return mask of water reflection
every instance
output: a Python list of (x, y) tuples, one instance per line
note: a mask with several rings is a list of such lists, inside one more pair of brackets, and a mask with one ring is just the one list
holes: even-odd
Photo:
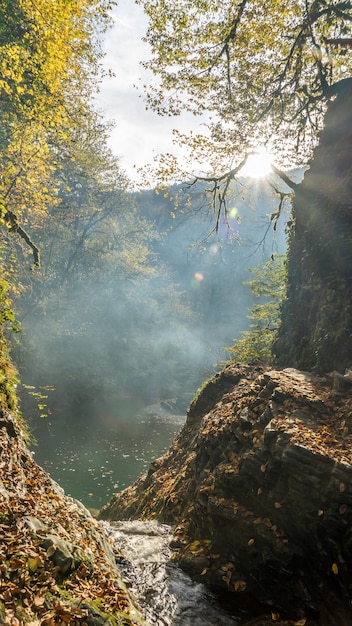
[(152, 461), (168, 450), (172, 441), (181, 428), (183, 419), (175, 416), (164, 417), (154, 416), (145, 411), (131, 414), (120, 410), (117, 414), (103, 412), (86, 423), (76, 418), (55, 420), (37, 425), (34, 435), (37, 441), (37, 445), (34, 450), (36, 460), (63, 488), (67, 494), (80, 500), (89, 508), (100, 508), (110, 499), (113, 494), (131, 484), (142, 474)]

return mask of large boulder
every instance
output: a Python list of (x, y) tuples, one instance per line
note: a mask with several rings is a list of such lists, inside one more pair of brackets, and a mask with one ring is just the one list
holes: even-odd
[(154, 518), (175, 525), (175, 559), (194, 577), (227, 594), (239, 606), (251, 606), (254, 612), (263, 608), (277, 620), (280, 616), (303, 623), (310, 619), (324, 626), (346, 626), (352, 623), (352, 426), (352, 386), (349, 378), (338, 374), (319, 377), (293, 369), (276, 370), (257, 366), (230, 366), (210, 381), (191, 404), (185, 426), (167, 454), (151, 464), (150, 468), (133, 486), (118, 494), (100, 512), (101, 519)]

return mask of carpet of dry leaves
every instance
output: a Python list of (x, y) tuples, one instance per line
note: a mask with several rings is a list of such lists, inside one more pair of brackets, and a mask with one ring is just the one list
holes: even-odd
[[(4, 626), (21, 626), (28, 623), (34, 626), (56, 626), (98, 624), (96, 610), (112, 618), (111, 623), (126, 625), (140, 624), (142, 620), (133, 605), (118, 573), (105, 550), (106, 540), (97, 522), (79, 503), (63, 494), (61, 490), (34, 461), (21, 436), (10, 436), (4, 427), (0, 432), (0, 623)], [(43, 538), (49, 532), (73, 547), (74, 561), (65, 572), (55, 563), (55, 546), (43, 547)], [(36, 533), (33, 524), (39, 526)]]

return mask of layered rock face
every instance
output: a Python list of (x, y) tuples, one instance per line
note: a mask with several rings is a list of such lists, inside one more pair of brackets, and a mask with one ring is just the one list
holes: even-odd
[(64, 494), (62, 490), (35, 462), (25, 443), (17, 419), (5, 411), (0, 409), (0, 466), (1, 470), (0, 491), (0, 624), (4, 626), (21, 626), (25, 624), (36, 626), (53, 626), (65, 624), (91, 626), (115, 625), (134, 626), (146, 624), (134, 606), (117, 569), (113, 550), (97, 522), (82, 504)]
[(185, 425), (169, 452), (150, 466), (149, 471), (132, 486), (116, 496), (100, 513), (101, 519), (156, 518), (175, 525), (176, 558), (192, 576), (228, 594), (238, 606), (250, 605), (254, 611), (263, 609), (277, 619), (285, 617), (303, 623), (318, 623), (325, 626), (352, 624), (352, 400), (350, 379), (339, 376), (316, 377), (294, 369), (273, 370), (257, 366), (230, 366), (210, 381), (191, 404)]
[(342, 373), (351, 365), (352, 343), (352, 79), (343, 81), (336, 99), (329, 104), (319, 142), (302, 183), (297, 186), (293, 203), (291, 230), (289, 238), (287, 296), (283, 304), (279, 336), (274, 349), (277, 363), (283, 366), (288, 365), (311, 371), (322, 372), (337, 370)]

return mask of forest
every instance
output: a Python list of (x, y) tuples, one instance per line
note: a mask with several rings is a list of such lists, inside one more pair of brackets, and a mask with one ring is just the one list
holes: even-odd
[[(179, 208), (176, 218), (170, 216), (169, 199), (157, 195), (153, 190), (135, 194), (122, 188), (110, 193), (108, 208), (102, 207), (99, 191), (89, 193), (86, 187), (92, 180), (81, 176), (79, 194), (74, 189), (76, 170), (70, 172), (65, 208), (57, 212), (51, 223), (32, 231), (41, 253), (42, 271), (34, 275), (29, 265), (23, 265), (21, 280), (31, 283), (14, 301), (21, 328), (11, 353), (19, 370), (21, 407), (36, 443), (34, 449), (37, 459), (69, 492), (91, 506), (100, 507), (113, 492), (113, 485), (127, 486), (170, 442), (169, 436), (175, 434), (197, 388), (229, 357), (232, 343), (248, 325), (249, 307), (258, 299), (247, 284), (253, 278), (247, 268), (258, 269), (264, 275), (265, 262), (274, 268), (285, 251), (284, 215), (275, 233), (263, 234), (269, 225), (272, 200), (269, 186), (262, 182), (260, 200), (252, 198), (260, 208), (246, 210), (247, 205), (237, 198), (238, 214), (230, 232), (225, 224), (222, 237), (208, 237), (213, 217), (197, 215), (197, 197), (192, 208)], [(110, 447), (106, 441), (117, 429), (126, 429), (126, 449), (122, 450), (129, 475), (128, 479), (119, 465), (109, 472), (105, 481), (99, 478), (100, 490), (95, 483), (98, 469), (109, 457), (108, 453), (89, 469), (91, 480), (87, 479), (81, 459), (96, 443), (97, 431), (103, 446)], [(160, 448), (146, 451), (158, 424), (154, 423), (162, 404), (171, 411), (168, 426), (159, 423)], [(140, 460), (132, 462), (133, 434), (137, 437)], [(281, 273), (278, 290), (272, 285), (274, 304), (278, 307), (279, 289), (284, 287)], [(150, 417), (143, 426), (131, 415), (135, 412), (143, 418), (146, 408)], [(127, 420), (135, 421), (128, 437)], [(264, 317), (257, 325), (264, 327), (267, 321)]]
[[(151, 54), (140, 62), (153, 78), (145, 86), (144, 105), (161, 117), (177, 118), (184, 112), (204, 121), (202, 132), (174, 133), (175, 146), (185, 151), (181, 160), (171, 153), (159, 155), (144, 169), (141, 188), (137, 192), (108, 143), (113, 127), (93, 98), (106, 76), (114, 77), (104, 66), (104, 38), (114, 21), (115, 2), (107, 0), (4, 0), (0, 2), (0, 264), (0, 389), (2, 433), (1, 548), (5, 565), (0, 570), (0, 620), (5, 626), (70, 624), (141, 623), (134, 614), (100, 530), (95, 530), (94, 556), (83, 555), (87, 529), (100, 526), (78, 507), (85, 505), (101, 520), (155, 519), (178, 528), (176, 561), (196, 580), (231, 597), (230, 603), (247, 624), (252, 597), (255, 623), (345, 626), (352, 619), (349, 527), (351, 482), (350, 369), (352, 364), (351, 219), (352, 3), (338, 0), (242, 1), (136, 0), (148, 20), (144, 40)], [(270, 151), (270, 173), (254, 181), (244, 168), (253, 156)], [(47, 525), (55, 516), (47, 501), (83, 521), (84, 530), (62, 547), (74, 528), (65, 513), (55, 528)], [(106, 552), (112, 575), (102, 584), (100, 556)], [(29, 541), (16, 550), (17, 530), (24, 522)], [(101, 597), (105, 610), (95, 618), (93, 607), (81, 603)], [(306, 496), (305, 475), (312, 477), (311, 504)], [(64, 596), (77, 584), (79, 602)], [(59, 552), (68, 555), (68, 567), (57, 560)], [(276, 596), (267, 583), (271, 575), (277, 584)], [(89, 570), (93, 589), (83, 589)], [(252, 493), (264, 494), (260, 506)], [(104, 611), (116, 620), (103, 622)]]

